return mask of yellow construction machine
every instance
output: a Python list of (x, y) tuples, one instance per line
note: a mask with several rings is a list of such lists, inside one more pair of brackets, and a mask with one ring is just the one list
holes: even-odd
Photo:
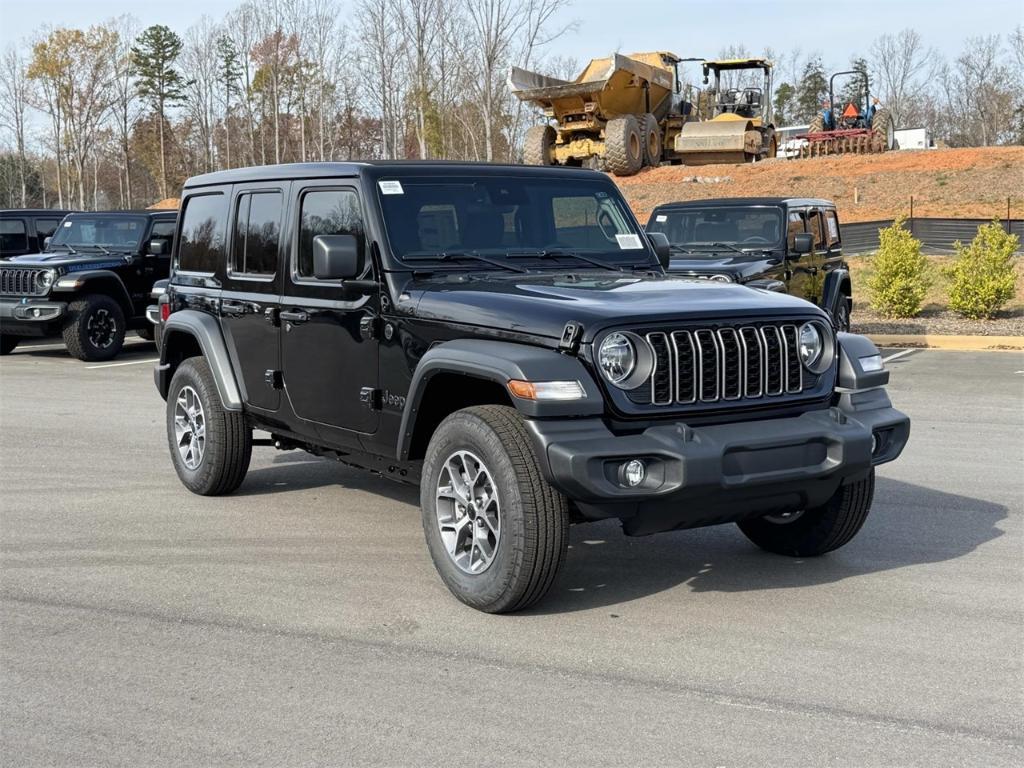
[[(715, 81), (702, 92), (698, 100), (704, 120), (688, 121), (674, 138), (673, 151), (687, 166), (714, 163), (742, 163), (776, 156), (777, 144), (772, 117), (772, 63), (765, 59), (706, 60), (702, 63), (704, 85), (708, 86), (712, 75)], [(723, 73), (731, 82), (723, 83)]]

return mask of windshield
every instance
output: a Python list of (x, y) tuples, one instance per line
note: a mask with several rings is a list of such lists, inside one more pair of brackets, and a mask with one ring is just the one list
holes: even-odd
[(136, 251), (144, 234), (146, 221), (143, 217), (107, 216), (73, 216), (65, 219), (52, 237), (49, 248), (53, 249), (70, 247), (74, 249), (101, 249), (121, 251)]
[(672, 245), (682, 249), (690, 249), (699, 252), (693, 255), (706, 255), (725, 244), (739, 250), (749, 249), (757, 251), (780, 246), (783, 238), (783, 222), (781, 208), (769, 206), (731, 206), (724, 207), (690, 208), (656, 212), (647, 226), (647, 231), (664, 233)]
[[(601, 265), (649, 265), (653, 260), (642, 233), (636, 227), (623, 202), (608, 183), (595, 179), (513, 176), (498, 178), (409, 176), (378, 181), (378, 192), (391, 250), (399, 259), (421, 260), (440, 255), (476, 255), (498, 260), (516, 259), (519, 266), (541, 266), (528, 263), (532, 255), (572, 258), (575, 253)], [(576, 266), (587, 263), (577, 257)]]

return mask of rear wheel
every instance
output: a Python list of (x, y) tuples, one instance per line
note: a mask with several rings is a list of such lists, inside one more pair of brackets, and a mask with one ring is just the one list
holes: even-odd
[(606, 128), (606, 149), (605, 158), (607, 167), (610, 172), (618, 176), (628, 176), (637, 173), (643, 165), (643, 141), (639, 123), (633, 115), (628, 115), (623, 117), (613, 119), (608, 122)]
[(824, 121), (824, 117), (818, 113), (811, 121), (808, 128), (808, 134), (821, 133), (825, 131)]
[(147, 341), (153, 341), (154, 337), (154, 328), (151, 324), (147, 326), (136, 329), (136, 334), (141, 338)]
[(523, 154), (524, 164), (546, 166), (553, 164), (552, 155), (552, 150), (555, 140), (555, 131), (550, 125), (539, 125), (530, 127), (525, 135)]
[(647, 113), (642, 117), (641, 127), (643, 140), (643, 166), (657, 167), (661, 163), (662, 149), (662, 139), (660, 127), (656, 118), (653, 114)]
[(251, 459), (252, 432), (242, 412), (225, 411), (210, 367), (203, 357), (192, 357), (184, 361), (176, 370), (169, 388), (166, 409), (166, 425), (168, 442), (173, 463), (180, 480), (193, 493), (209, 496), (228, 494), (238, 488), (244, 479)]
[(0, 336), (0, 355), (9, 355), (17, 347), (20, 340), (19, 338), (10, 336)]
[(69, 303), (67, 318), (63, 328), (63, 339), (70, 355), (84, 361), (102, 361), (114, 358), (121, 350), (125, 336), (125, 323), (124, 314), (119, 304), (112, 297), (101, 294), (91, 294)]
[(456, 598), (474, 608), (491, 614), (525, 609), (542, 598), (551, 585), (568, 549), (568, 509), (566, 500), (544, 481), (520, 415), (511, 407), (486, 404), (458, 411), (445, 418), (432, 436), (424, 460), (421, 484), (422, 523), (428, 548), (439, 575)]
[(839, 302), (834, 314), (834, 321), (837, 332), (849, 332), (851, 327), (851, 309), (850, 307), (851, 301), (849, 297), (843, 295)]
[(895, 148), (895, 144), (894, 123), (890, 111), (885, 108), (880, 108), (875, 113), (872, 119), (872, 130), (873, 142), (875, 146), (875, 151), (887, 151)]
[(837, 549), (850, 541), (860, 529), (869, 514), (873, 496), (875, 475), (873, 468), (866, 478), (840, 487), (828, 502), (821, 507), (777, 515), (772, 515), (739, 522), (739, 528), (747, 537), (761, 548), (774, 553), (799, 557), (818, 556)]

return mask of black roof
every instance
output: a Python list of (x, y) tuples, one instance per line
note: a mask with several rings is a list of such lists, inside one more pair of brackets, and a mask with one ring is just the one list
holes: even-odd
[(0, 209), (0, 216), (32, 215), (35, 216), (63, 216), (74, 211), (67, 209), (26, 208), (14, 208), (12, 209)]
[(89, 211), (72, 211), (71, 214), (89, 216), (121, 216), (125, 215), (142, 216), (177, 216), (178, 211), (170, 209), (158, 209), (154, 210), (146, 209), (129, 209), (125, 210)]
[(836, 204), (830, 200), (811, 198), (789, 197), (736, 197), (734, 198), (717, 198), (672, 202), (659, 205), (654, 210), (684, 208), (693, 208), (715, 206), (785, 205), (794, 207), (809, 206), (827, 207), (834, 208)]
[(511, 172), (539, 175), (558, 175), (571, 174), (583, 177), (607, 177), (599, 172), (577, 168), (455, 161), (388, 160), (384, 161), (297, 163), (240, 168), (204, 174), (190, 178), (185, 182), (185, 188), (210, 185), (273, 180), (349, 177), (369, 174), (375, 177), (395, 173), (422, 173), (426, 174), (442, 172), (463, 173), (467, 171), (481, 175), (499, 175)]

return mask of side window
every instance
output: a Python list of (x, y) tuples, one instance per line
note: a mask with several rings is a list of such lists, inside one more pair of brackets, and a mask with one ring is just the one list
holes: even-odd
[[(153, 224), (149, 240), (162, 240), (167, 243), (168, 248), (165, 254), (170, 252), (170, 247), (173, 241), (174, 232), (176, 227), (176, 221), (158, 221)], [(148, 243), (144, 243), (144, 247), (148, 249)]]
[(182, 215), (181, 239), (178, 254), (178, 269), (183, 271), (204, 272), (215, 272), (224, 256), (226, 219), (228, 205), (226, 196), (221, 193), (190, 196), (185, 202)]
[(840, 234), (837, 216), (836, 212), (833, 210), (828, 210), (825, 215), (828, 233), (828, 242), (830, 246), (839, 244), (840, 240)]
[(28, 248), (25, 222), (20, 219), (4, 219), (0, 221), (0, 249), (5, 251), (24, 250)]
[(277, 269), (279, 242), (280, 238), (283, 195), (279, 192), (260, 192), (239, 194), (233, 237), (231, 265), (233, 273), (264, 276), (273, 275)]
[(360, 249), (364, 248), (364, 234), (361, 210), (358, 197), (354, 190), (315, 190), (304, 193), (301, 199), (300, 216), (300, 226), (297, 259), (295, 268), (299, 277), (313, 277), (313, 240), (316, 235), (337, 234), (348, 234), (356, 236)]
[(561, 196), (551, 198), (554, 235), (557, 242), (576, 247), (607, 249), (610, 243), (616, 243), (615, 235), (630, 232), (620, 213), (614, 206), (606, 205), (592, 195), (575, 197)]
[(787, 243), (790, 250), (794, 247), (795, 235), (805, 231), (804, 220), (804, 216), (803, 212), (797, 211), (790, 211), (788, 215), (787, 232)]
[(824, 229), (823, 218), (821, 211), (814, 211), (810, 213), (808, 220), (808, 231), (814, 235), (816, 249), (821, 249), (826, 247), (826, 241)]
[(60, 219), (36, 219), (35, 224), (36, 232), (41, 244), (42, 240), (53, 235), (59, 225)]

